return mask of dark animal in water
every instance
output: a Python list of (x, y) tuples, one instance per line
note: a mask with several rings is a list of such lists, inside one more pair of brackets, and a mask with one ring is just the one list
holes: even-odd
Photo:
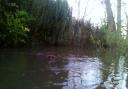
[(58, 53), (54, 52), (50, 52), (46, 53), (47, 58), (50, 59), (57, 59), (61, 57)]
[(60, 58), (61, 56), (54, 52), (50, 52), (44, 53), (40, 52), (36, 54), (38, 55), (37, 56), (42, 59), (43, 58), (44, 59), (48, 59), (52, 60)]
[(56, 59), (58, 57), (52, 54), (49, 55), (47, 55), (47, 58), (50, 59)]

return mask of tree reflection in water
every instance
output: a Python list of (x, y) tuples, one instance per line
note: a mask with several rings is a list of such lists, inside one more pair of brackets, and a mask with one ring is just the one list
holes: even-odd
[(125, 65), (126, 61), (125, 63), (125, 58), (126, 57), (122, 56), (117, 60), (113, 60), (115, 61), (111, 64), (110, 70), (109, 68), (110, 75), (109, 73), (107, 81), (104, 82), (104, 86), (105, 84), (106, 89), (127, 89), (127, 85), (126, 87), (127, 83), (127, 68), (126, 70)]

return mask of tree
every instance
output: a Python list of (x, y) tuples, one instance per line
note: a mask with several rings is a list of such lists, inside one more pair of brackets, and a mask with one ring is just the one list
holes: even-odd
[(121, 0), (117, 0), (117, 31), (121, 31)]
[[(1, 44), (14, 45), (14, 44), (16, 45), (22, 42), (25, 43), (26, 43), (26, 38), (28, 38), (28, 33), (29, 33), (31, 37), (28, 40), (35, 39), (39, 42), (54, 44), (58, 44), (61, 39), (65, 36), (64, 34), (69, 31), (68, 30), (69, 24), (72, 17), (72, 14), (68, 4), (66, 0), (0, 0), (0, 46)], [(29, 30), (30, 28), (30, 32)]]
[(127, 34), (127, 39), (128, 37), (128, 14), (126, 13), (125, 12), (126, 18), (126, 20), (127, 24), (126, 22)]
[(28, 39), (28, 32), (29, 30), (26, 25), (24, 16), (28, 16), (27, 11), (26, 13), (25, 11), (26, 15), (21, 14), (21, 11), (18, 10), (18, 5), (15, 3), (9, 2), (9, 0), (4, 0), (0, 1), (1, 12), (3, 13), (0, 13), (0, 45), (1, 47), (5, 46), (3, 47), (14, 46), (18, 46), (20, 44), (25, 44)]
[(59, 39), (61, 38), (63, 33), (65, 30), (65, 26), (67, 26), (67, 23), (70, 22), (71, 16), (72, 18), (71, 11), (66, 0), (55, 0), (57, 1), (51, 0), (34, 0), (32, 6), (32, 14), (35, 18), (34, 24), (36, 25), (33, 28), (32, 33), (36, 36), (33, 38), (38, 38), (38, 40), (42, 42), (46, 42), (52, 44), (58, 44)]
[(112, 31), (115, 31), (116, 29), (115, 23), (112, 10), (110, 0), (105, 0), (106, 9), (107, 13), (107, 17), (108, 29)]

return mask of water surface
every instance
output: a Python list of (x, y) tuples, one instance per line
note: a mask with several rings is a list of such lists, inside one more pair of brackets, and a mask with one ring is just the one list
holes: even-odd
[[(109, 51), (100, 51), (89, 49), (82, 49), (62, 48), (43, 48), (41, 49), (1, 49), (0, 56), (0, 89), (127, 89), (128, 87), (128, 80), (127, 76), (128, 72), (127, 71), (128, 69), (127, 58), (123, 56), (114, 57)], [(47, 55), (48, 52), (56, 53), (59, 57), (55, 59), (50, 59), (50, 60), (43, 55)]]

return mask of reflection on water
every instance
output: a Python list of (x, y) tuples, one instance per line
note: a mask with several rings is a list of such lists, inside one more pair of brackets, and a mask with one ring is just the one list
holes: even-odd
[(68, 59), (68, 65), (67, 63), (66, 67), (68, 71), (67, 84), (67, 85), (62, 88), (65, 89), (96, 89), (97, 86), (99, 86), (102, 80), (102, 73), (100, 69), (102, 65), (102, 64), (98, 58), (87, 58), (87, 57), (85, 58), (71, 57), (66, 58)]
[(117, 89), (127, 89), (127, 69), (125, 67), (125, 58), (126, 57), (122, 56), (120, 58), (116, 60), (117, 65), (116, 63), (115, 65), (115, 62), (112, 63), (109, 70), (110, 74), (109, 73), (108, 78), (106, 82), (104, 82), (106, 89), (114, 89), (112, 88)]
[[(44, 57), (44, 52), (39, 55), (37, 55), (37, 53), (42, 51), (35, 50), (37, 51), (25, 50), (4, 50), (4, 51), (0, 53), (0, 89), (128, 89), (128, 70), (128, 64), (127, 60), (128, 59), (123, 56), (117, 57), (116, 58), (111, 55), (109, 55), (109, 52), (102, 52), (98, 54), (102, 54), (101, 56), (95, 55), (94, 54), (96, 53), (88, 50), (80, 50), (80, 49), (73, 52), (75, 50), (67, 50), (62, 48), (61, 50), (60, 48), (57, 50), (52, 49), (52, 51), (54, 51), (58, 53), (62, 56), (58, 59), (49, 60)], [(45, 52), (49, 51), (49, 49), (45, 50)]]

